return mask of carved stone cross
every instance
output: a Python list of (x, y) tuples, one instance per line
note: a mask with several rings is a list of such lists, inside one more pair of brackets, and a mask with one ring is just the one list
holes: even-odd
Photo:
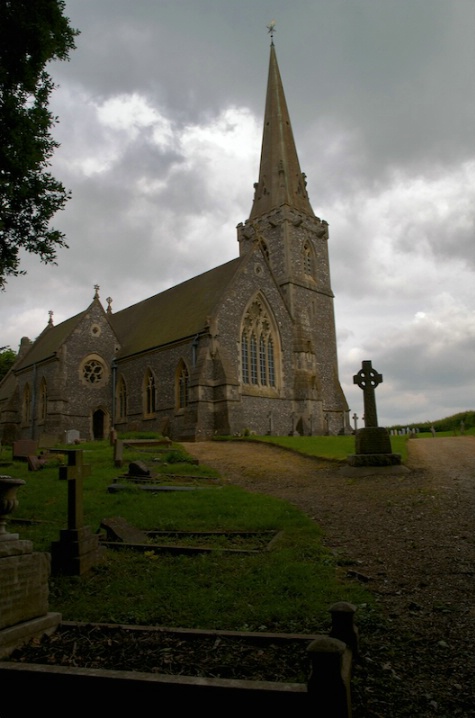
[(362, 368), (353, 378), (354, 384), (356, 384), (363, 390), (364, 406), (365, 427), (378, 427), (375, 393), (375, 389), (383, 380), (382, 374), (380, 374), (373, 369), (371, 361), (362, 361)]
[(73, 450), (52, 450), (60, 453), (67, 454), (68, 458), (68, 465), (59, 467), (59, 478), (68, 481), (68, 530), (76, 530), (84, 527), (83, 508), (83, 479), (91, 474), (91, 466), (83, 464), (83, 450), (75, 449)]

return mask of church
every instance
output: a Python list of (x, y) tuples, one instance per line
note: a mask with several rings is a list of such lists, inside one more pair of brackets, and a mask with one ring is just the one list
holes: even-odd
[(273, 41), (271, 45), (259, 175), (249, 217), (237, 226), (239, 257), (122, 310), (113, 313), (110, 298), (104, 308), (97, 285), (91, 302), (84, 311), (55, 326), (52, 317), (35, 342), (23, 337), (16, 363), (0, 384), (0, 428), (3, 442), (23, 438), (63, 440), (66, 431), (76, 429), (85, 440), (106, 438), (111, 430), (156, 432), (177, 441), (201, 441), (224, 435), (317, 435), (350, 433), (349, 409), (339, 381), (335, 323), (328, 250), (328, 223), (315, 215), (307, 193), (306, 177), (301, 171)]

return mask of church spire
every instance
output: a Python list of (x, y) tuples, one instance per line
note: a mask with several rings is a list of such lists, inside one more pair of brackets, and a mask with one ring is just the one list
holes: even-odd
[(314, 217), (306, 189), (305, 175), (301, 172), (278, 64), (274, 44), (272, 39), (270, 50), (270, 58), (262, 144), (259, 177), (259, 181), (255, 185), (255, 194), (250, 219), (252, 220), (283, 205), (286, 205)]

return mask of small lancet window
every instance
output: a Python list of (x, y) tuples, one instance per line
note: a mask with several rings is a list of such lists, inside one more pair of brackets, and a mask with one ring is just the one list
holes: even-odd
[(188, 370), (183, 360), (178, 367), (177, 376), (177, 399), (178, 409), (183, 409), (187, 407), (189, 402), (189, 375)]
[(45, 421), (47, 414), (47, 386), (46, 381), (43, 376), (40, 386), (40, 391), (38, 413), (38, 417), (41, 422)]
[(313, 264), (311, 251), (310, 247), (307, 242), (306, 242), (303, 248), (303, 263), (304, 273), (309, 276), (313, 276)]
[(23, 413), (23, 421), (28, 424), (31, 420), (31, 392), (30, 385), (26, 384), (24, 388), (23, 395), (23, 407), (22, 405)]
[(127, 415), (127, 389), (125, 381), (123, 377), (120, 377), (117, 387), (117, 416), (119, 420), (124, 420)]
[(150, 415), (156, 412), (156, 390), (155, 379), (153, 373), (149, 369), (145, 375), (144, 388), (144, 404), (145, 414)]

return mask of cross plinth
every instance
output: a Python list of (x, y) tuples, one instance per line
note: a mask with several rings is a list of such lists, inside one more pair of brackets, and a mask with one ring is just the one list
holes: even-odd
[(371, 361), (362, 361), (362, 368), (353, 378), (354, 384), (357, 384), (363, 391), (365, 427), (378, 427), (375, 393), (375, 389), (383, 380), (382, 374), (373, 369)]

